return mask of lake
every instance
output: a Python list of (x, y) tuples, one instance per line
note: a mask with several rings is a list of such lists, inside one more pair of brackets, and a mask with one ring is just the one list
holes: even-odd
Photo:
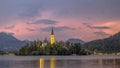
[(119, 54), (118, 56), (113, 55), (97, 56), (98, 55), (94, 56), (90, 55), (91, 56), (0, 56), (0, 68), (120, 68), (120, 58)]

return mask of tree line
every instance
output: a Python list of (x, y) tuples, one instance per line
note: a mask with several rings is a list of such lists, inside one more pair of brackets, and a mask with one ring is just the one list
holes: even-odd
[(27, 44), (20, 49), (18, 55), (24, 56), (35, 55), (86, 55), (90, 54), (90, 52), (82, 48), (80, 43), (75, 43), (65, 42), (61, 42), (63, 41), (56, 42), (52, 45), (48, 42), (42, 43), (42, 42), (38, 40), (39, 41), (33, 41), (28, 44)]

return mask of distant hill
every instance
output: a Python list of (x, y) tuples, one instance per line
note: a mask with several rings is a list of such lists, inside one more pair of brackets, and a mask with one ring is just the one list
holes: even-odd
[(0, 32), (0, 50), (5, 51), (18, 51), (19, 47), (20, 48), (28, 42), (29, 41), (22, 41), (17, 39), (11, 34), (10, 33)]
[(79, 39), (73, 38), (68, 39), (66, 42), (77, 43), (79, 43), (84, 44), (85, 42)]
[(114, 35), (104, 39), (95, 40), (90, 42), (88, 42), (84, 44), (84, 48), (86, 48), (92, 51), (97, 50), (95, 51), (109, 52), (120, 52), (120, 32), (116, 34), (114, 34)]

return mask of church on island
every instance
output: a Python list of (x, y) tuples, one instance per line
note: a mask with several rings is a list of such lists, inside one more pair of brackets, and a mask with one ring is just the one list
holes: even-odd
[[(55, 42), (54, 30), (52, 26), (52, 28), (50, 36), (50, 43), (52, 46)], [(44, 41), (43, 40), (42, 46), (47, 46), (48, 42), (46, 37)]]

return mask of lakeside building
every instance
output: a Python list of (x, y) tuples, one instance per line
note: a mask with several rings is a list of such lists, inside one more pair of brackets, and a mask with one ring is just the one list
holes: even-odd
[(16, 55), (12, 52), (3, 52), (2, 55), (7, 56), (14, 56)]
[(120, 52), (112, 52), (108, 53), (106, 52), (102, 52), (94, 51), (94, 53), (92, 54), (97, 55), (120, 55)]

